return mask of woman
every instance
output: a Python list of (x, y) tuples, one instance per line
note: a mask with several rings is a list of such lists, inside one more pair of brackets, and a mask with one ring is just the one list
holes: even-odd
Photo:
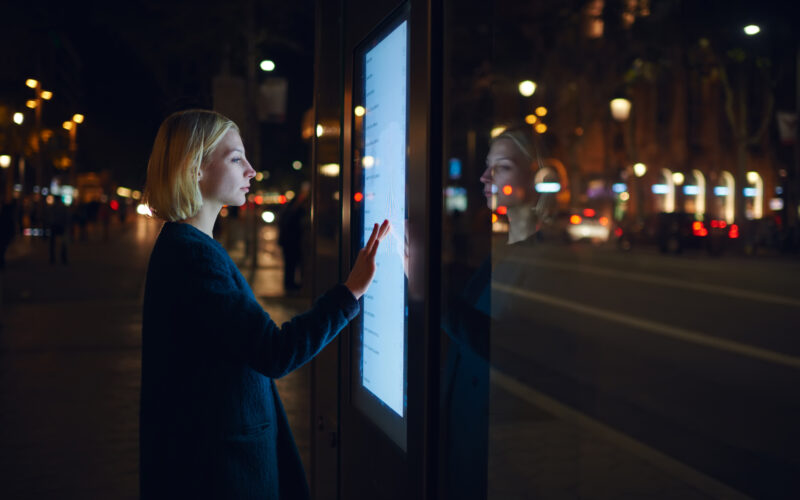
[(273, 380), (289, 373), (316, 355), (359, 312), (358, 300), (370, 284), (375, 270), (375, 251), (389, 229), (388, 221), (376, 227), (346, 281), (323, 294), (309, 311), (278, 327), (257, 302), (250, 288), (221, 245), (212, 238), (213, 224), (223, 205), (243, 205), (255, 172), (247, 160), (237, 126), (224, 116), (210, 111), (190, 110), (170, 115), (159, 128), (148, 166), (145, 200), (155, 214), (166, 221), (153, 248), (148, 269), (144, 300), (140, 437), (140, 481), (142, 498), (299, 499), (310, 497), (304, 471)]
[(532, 237), (540, 228), (548, 206), (552, 201), (552, 195), (541, 195), (535, 191), (536, 180), (552, 172), (544, 166), (535, 148), (530, 126), (510, 129), (497, 136), (492, 142), (486, 160), (486, 169), (480, 177), (489, 208), (499, 211), (499, 207), (504, 207), (509, 222), (508, 239), (509, 245), (525, 241)]

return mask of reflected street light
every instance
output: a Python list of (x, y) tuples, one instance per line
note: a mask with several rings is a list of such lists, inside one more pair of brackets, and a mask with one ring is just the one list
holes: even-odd
[(631, 107), (631, 101), (625, 98), (616, 98), (611, 100), (609, 104), (612, 116), (615, 120), (620, 122), (625, 121), (629, 118)]

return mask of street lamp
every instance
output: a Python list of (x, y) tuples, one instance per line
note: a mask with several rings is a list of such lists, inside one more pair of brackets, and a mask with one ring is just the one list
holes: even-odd
[(71, 120), (63, 122), (63, 128), (69, 132), (70, 144), (69, 142), (70, 164), (71, 173), (70, 178), (71, 185), (75, 187), (77, 174), (76, 169), (75, 159), (77, 148), (76, 138), (77, 130), (77, 125), (83, 123), (84, 119), (84, 115), (80, 114), (74, 114)]
[(260, 69), (265, 72), (270, 72), (274, 71), (276, 67), (275, 63), (271, 60), (262, 60), (260, 64)]
[(8, 155), (0, 155), (0, 168), (5, 169), (9, 167), (11, 162), (11, 157)]
[(758, 34), (760, 31), (760, 27), (757, 25), (748, 25), (743, 28), (743, 30), (747, 36), (752, 36)]
[(24, 114), (20, 112), (16, 112), (13, 116), (13, 120), (17, 125), (21, 125), (24, 121)]
[(519, 83), (518, 88), (521, 95), (525, 97), (531, 97), (535, 92), (537, 87), (536, 83), (530, 80), (526, 80)]
[(640, 178), (644, 176), (647, 172), (647, 168), (645, 164), (640, 162), (633, 165), (633, 170), (635, 175)]
[(627, 120), (630, 114), (631, 108), (631, 103), (628, 99), (624, 98), (616, 98), (611, 100), (609, 104), (612, 116), (616, 121), (622, 122)]

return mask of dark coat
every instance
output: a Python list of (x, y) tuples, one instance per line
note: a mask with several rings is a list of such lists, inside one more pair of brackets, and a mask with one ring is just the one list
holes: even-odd
[(300, 458), (273, 380), (294, 370), (316, 355), (358, 312), (358, 303), (344, 285), (338, 285), (319, 298), (311, 310), (278, 327), (256, 300), (248, 284), (220, 244), (188, 223), (165, 223), (150, 256), (144, 300), (140, 432), (140, 481), (142, 498), (301, 499), (310, 497)]

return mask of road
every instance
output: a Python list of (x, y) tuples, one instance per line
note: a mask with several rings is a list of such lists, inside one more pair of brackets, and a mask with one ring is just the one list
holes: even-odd
[(800, 378), (800, 262), (784, 260), (751, 260), (729, 257), (714, 260), (704, 255), (668, 256), (647, 252), (622, 253), (610, 248), (586, 245), (554, 246), (542, 244), (503, 252), (494, 259), (491, 308), (497, 321), (491, 333), (491, 358), (496, 380), (519, 385), (518, 395), (528, 391), (531, 404), (538, 398), (573, 416), (629, 441), (689, 475), (713, 485), (703, 490), (709, 497), (739, 493), (759, 498), (800, 498), (800, 400), (797, 389)]

